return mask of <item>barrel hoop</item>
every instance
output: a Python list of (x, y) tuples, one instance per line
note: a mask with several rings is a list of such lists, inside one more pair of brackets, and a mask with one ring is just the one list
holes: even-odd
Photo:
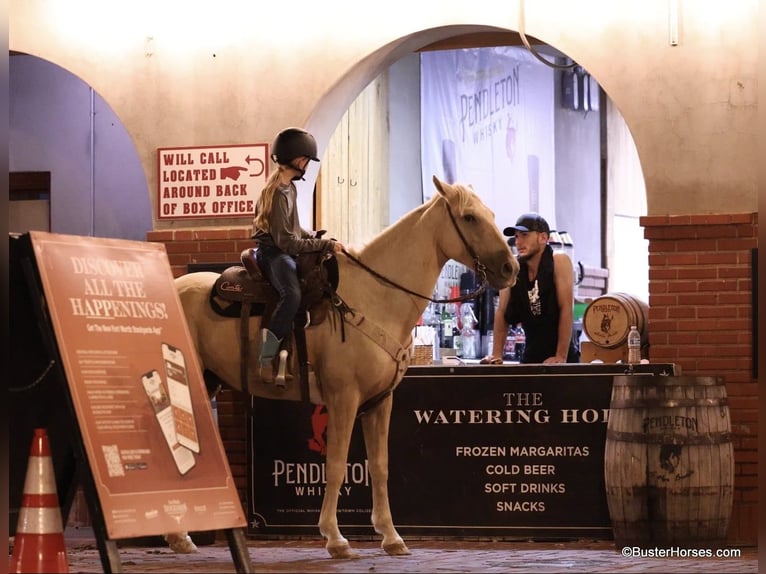
[(717, 386), (726, 387), (721, 377), (662, 376), (648, 375), (629, 375), (619, 376), (613, 377), (613, 385), (621, 387), (653, 386), (672, 387), (705, 386)]
[(626, 432), (607, 429), (607, 439), (638, 444), (657, 444), (661, 445), (665, 444), (680, 445), (712, 445), (728, 443), (732, 441), (733, 434), (729, 432), (710, 433), (684, 436), (680, 435), (656, 434), (651, 434), (635, 432)]
[(707, 407), (728, 406), (728, 397), (721, 397), (719, 398), (700, 398), (694, 399), (690, 398), (678, 399), (641, 398), (629, 399), (612, 399), (610, 402), (610, 408), (620, 409), (639, 408), (666, 408), (689, 407)]
[[(668, 487), (648, 484), (643, 485), (620, 485), (606, 486), (605, 490), (608, 495), (615, 494), (619, 494), (627, 497), (629, 495), (635, 498), (642, 499), (655, 495), (660, 491), (668, 490)], [(699, 495), (718, 495), (731, 493), (734, 484), (726, 483), (727, 484), (702, 486), (684, 486), (683, 489), (684, 494)], [(639, 521), (626, 520), (623, 516), (621, 521), (614, 521), (624, 524), (629, 524), (636, 525)], [(700, 523), (712, 521), (716, 522), (720, 522), (721, 518), (711, 516), (709, 520), (699, 520)], [(651, 526), (651, 521), (640, 521), (646, 523)]]
[[(680, 488), (680, 493), (673, 492), (672, 495), (680, 494), (690, 496), (719, 496), (733, 492), (733, 484), (719, 484), (721, 485), (685, 486)], [(722, 518), (719, 516), (710, 516), (707, 520), (699, 518), (691, 517), (684, 519), (677, 519), (669, 522), (686, 523), (692, 521), (699, 526), (706, 524), (720, 524)], [(676, 490), (672, 487), (655, 485), (648, 485), (648, 495), (652, 497), (662, 491), (671, 490)]]

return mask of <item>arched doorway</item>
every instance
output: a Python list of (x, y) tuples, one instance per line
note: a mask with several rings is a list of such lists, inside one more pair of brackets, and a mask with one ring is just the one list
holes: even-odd
[[(146, 177), (134, 144), (123, 124), (103, 98), (77, 76), (55, 64), (34, 56), (12, 52), (9, 62), (9, 101), (10, 107), (9, 172), (49, 173), (50, 231), (76, 235), (143, 240), (152, 226), (152, 212)], [(14, 202), (9, 223), (9, 231), (27, 232), (30, 224), (23, 214), (29, 210), (44, 209), (38, 203), (25, 205), (29, 200)]]
[[(316, 222), (348, 242), (363, 242), (421, 201), (419, 179), (431, 176), (422, 172), (422, 146), (432, 145), (421, 138), (421, 55), (434, 51), (478, 50), (505, 45), (525, 52), (519, 33), (481, 27), (456, 26), (424, 31), (383, 48), (360, 63), (318, 103), (309, 129), (324, 130), (332, 129), (317, 184)], [(628, 292), (648, 302), (648, 244), (637, 219), (646, 213), (646, 191), (636, 148), (629, 129), (616, 105), (585, 70), (560, 67), (573, 61), (551, 46), (532, 38), (531, 47), (560, 68), (551, 70), (554, 157), (553, 161), (555, 204), (544, 214), (575, 238), (575, 258), (586, 266), (609, 274), (591, 279), (598, 289)], [(337, 125), (331, 129), (328, 118), (335, 115), (343, 98), (351, 101)], [(573, 95), (568, 82), (579, 81), (581, 93)], [(515, 214), (538, 206), (521, 205)], [(445, 30), (452, 30), (453, 36), (445, 36)], [(587, 297), (597, 292), (585, 289)], [(369, 84), (358, 87), (369, 77)], [(499, 221), (501, 227), (511, 222)], [(437, 32), (441, 39), (432, 40)]]

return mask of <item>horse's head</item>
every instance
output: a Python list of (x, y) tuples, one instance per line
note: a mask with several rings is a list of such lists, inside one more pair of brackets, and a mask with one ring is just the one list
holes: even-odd
[(440, 247), (446, 257), (460, 262), (472, 269), (483, 264), (488, 282), (497, 290), (514, 284), (519, 270), (519, 265), (504, 237), (495, 223), (494, 213), (486, 206), (470, 186), (448, 184), (433, 176), (433, 182), (439, 194), (434, 200), (444, 199), (446, 207), (445, 211), (447, 219), (439, 236)]

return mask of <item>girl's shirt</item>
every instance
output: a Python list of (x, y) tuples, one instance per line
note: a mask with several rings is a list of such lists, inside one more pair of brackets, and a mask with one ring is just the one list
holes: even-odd
[(269, 232), (256, 227), (254, 222), (252, 238), (256, 240), (260, 246), (269, 247), (276, 247), (290, 255), (295, 256), (303, 252), (317, 251), (331, 247), (332, 240), (313, 238), (312, 234), (301, 227), (296, 206), (297, 190), (294, 184), (290, 183), (275, 190), (269, 222), (270, 228)]

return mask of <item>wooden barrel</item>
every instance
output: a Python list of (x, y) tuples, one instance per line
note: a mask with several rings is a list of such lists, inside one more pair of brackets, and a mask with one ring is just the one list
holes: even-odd
[(582, 322), (584, 330), (591, 342), (601, 347), (610, 348), (616, 348), (626, 343), (628, 333), (632, 325), (636, 326), (641, 334), (642, 346), (645, 346), (648, 340), (648, 305), (633, 295), (619, 292), (605, 294), (591, 301), (584, 311)]
[(717, 547), (724, 546), (733, 502), (734, 462), (730, 419), (725, 387), (720, 377), (678, 377), (647, 375), (620, 375), (614, 377), (605, 449), (605, 480), (608, 508), (617, 549), (627, 546), (652, 547), (656, 546)]

